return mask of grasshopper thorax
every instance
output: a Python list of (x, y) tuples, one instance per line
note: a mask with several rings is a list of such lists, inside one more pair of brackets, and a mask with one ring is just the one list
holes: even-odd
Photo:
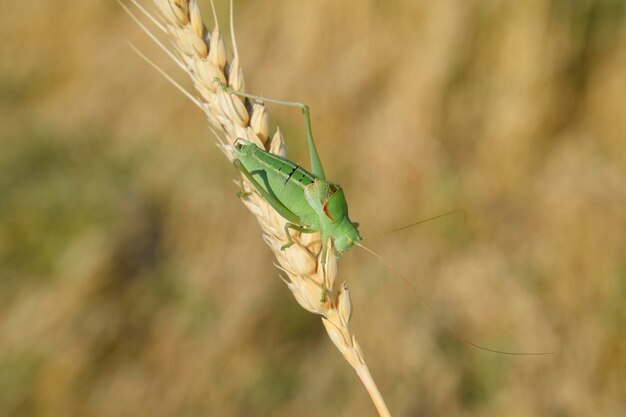
[(362, 239), (355, 224), (350, 221), (348, 217), (345, 217), (344, 224), (346, 225), (342, 229), (340, 236), (334, 238), (333, 244), (336, 252), (340, 256), (349, 249), (356, 243)]

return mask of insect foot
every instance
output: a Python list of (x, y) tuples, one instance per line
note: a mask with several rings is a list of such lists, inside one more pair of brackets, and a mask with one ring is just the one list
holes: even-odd
[(281, 250), (283, 251), (292, 246), (295, 243), (292, 241), (286, 244), (281, 246)]

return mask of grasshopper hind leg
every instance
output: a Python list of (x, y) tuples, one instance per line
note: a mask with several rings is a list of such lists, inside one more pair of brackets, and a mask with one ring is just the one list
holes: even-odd
[(227, 93), (259, 101), (263, 101), (280, 105), (300, 108), (303, 114), (311, 164), (312, 171), (318, 178), (325, 179), (325, 173), (313, 138), (311, 122), (310, 111), (309, 107), (303, 103), (284, 100), (273, 99), (251, 94), (240, 92), (229, 87), (222, 82), (219, 78), (215, 78), (214, 81), (221, 89)]

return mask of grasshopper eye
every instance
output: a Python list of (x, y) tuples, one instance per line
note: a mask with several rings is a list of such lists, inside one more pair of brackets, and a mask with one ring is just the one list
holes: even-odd
[(244, 146), (242, 142), (237, 142), (234, 146), (234, 147), (237, 151), (241, 151), (243, 147)]

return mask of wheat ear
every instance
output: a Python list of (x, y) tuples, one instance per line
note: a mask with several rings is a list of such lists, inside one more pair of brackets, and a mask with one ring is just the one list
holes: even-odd
[[(133, 17), (140, 25), (192, 79), (195, 88), (201, 97), (191, 100), (203, 109), (218, 139), (218, 146), (230, 161), (234, 159), (234, 143), (239, 138), (244, 138), (275, 154), (286, 156), (283, 136), (279, 130), (270, 137), (267, 112), (263, 103), (250, 101), (223, 91), (215, 81), (217, 79), (234, 90), (244, 92), (244, 79), (234, 34), (232, 39), (233, 58), (228, 59), (224, 40), (216, 19), (212, 31), (207, 30), (197, 0), (154, 0), (162, 18), (158, 21), (135, 0), (130, 1), (173, 41), (174, 51), (170, 51), (137, 19)], [(256, 216), (263, 231), (263, 238), (275, 255), (277, 262), (276, 266), (285, 274), (281, 277), (293, 294), (298, 303), (309, 312), (320, 315), (331, 340), (354, 369), (370, 395), (380, 416), (391, 416), (368, 368), (359, 345), (349, 327), (352, 310), (351, 298), (345, 281), (335, 289), (337, 273), (337, 260), (331, 249), (327, 264), (327, 289), (329, 296), (321, 303), (324, 282), (319, 254), (321, 245), (320, 234), (295, 234), (292, 239), (297, 243), (284, 250), (280, 249), (287, 241), (284, 230), (285, 220), (242, 179), (242, 200), (249, 210)], [(231, 2), (230, 22), (233, 29), (232, 0)], [(211, 1), (214, 17), (215, 8)]]

